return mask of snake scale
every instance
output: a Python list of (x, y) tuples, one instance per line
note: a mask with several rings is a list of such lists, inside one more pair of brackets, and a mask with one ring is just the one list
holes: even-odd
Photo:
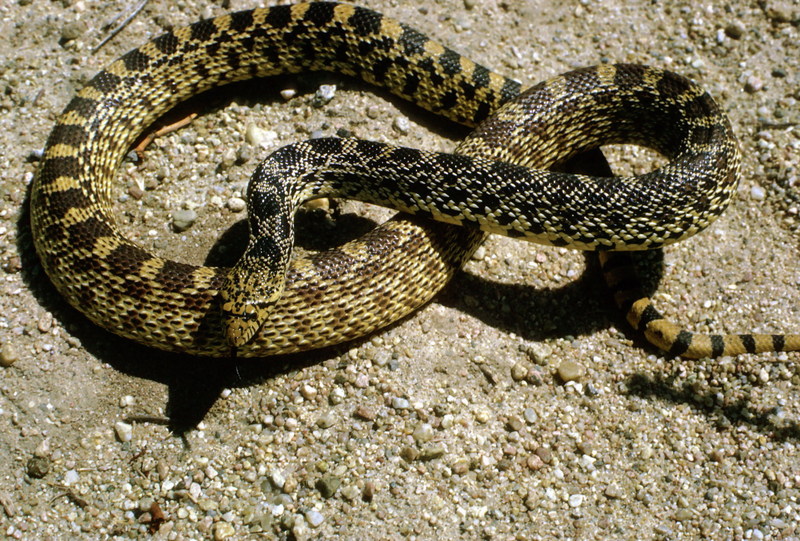
[[(310, 2), (235, 13), (173, 30), (128, 53), (97, 74), (65, 108), (47, 142), (42, 163), (31, 190), (31, 222), (35, 246), (44, 269), (59, 292), (93, 322), (117, 334), (160, 349), (217, 357), (231, 356), (259, 357), (318, 348), (363, 336), (402, 317), (429, 300), (461, 266), (485, 237), (480, 228), (449, 225), (470, 222), (490, 231), (557, 245), (599, 250), (653, 248), (691, 235), (707, 226), (724, 209), (735, 189), (739, 155), (727, 120), (707, 94), (682, 77), (642, 66), (601, 66), (567, 74), (522, 92), (521, 84), (482, 67), (403, 24), (368, 9), (330, 2)], [(253, 330), (254, 336), (228, 340), (222, 318), (220, 291), (241, 282), (230, 269), (198, 266), (162, 259), (121, 235), (110, 209), (113, 176), (129, 147), (153, 121), (176, 104), (207, 89), (240, 80), (303, 71), (331, 71), (359, 78), (456, 122), (479, 127), (450, 157), (350, 140), (318, 140), (282, 148), (258, 168), (257, 176), (269, 176), (271, 165), (290, 166), (291, 173), (313, 179), (290, 195), (292, 204), (332, 189), (354, 197), (382, 200), (420, 217), (400, 215), (347, 245), (288, 262), (284, 285)], [(701, 356), (800, 348), (798, 336), (708, 336), (689, 333), (664, 320), (628, 278), (628, 264), (609, 253), (604, 272), (629, 320), (657, 346), (678, 355)], [(632, 191), (639, 179), (601, 179), (550, 173), (542, 170), (587, 148), (616, 141), (648, 143), (673, 159), (668, 165), (644, 176), (645, 195)], [(371, 196), (351, 183), (357, 171), (340, 169), (334, 161), (349, 155), (349, 165), (376, 182)], [(412, 170), (444, 181), (436, 190), (403, 175)], [(553, 106), (555, 113), (520, 122), (520, 109), (536, 113), (544, 102)], [(269, 208), (270, 189), (254, 182), (257, 202), (248, 206)], [(225, 313), (235, 319), (242, 305), (234, 288)], [(258, 261), (271, 250), (252, 238), (249, 252)], [(538, 195), (520, 185), (525, 180), (546, 191)], [(619, 88), (628, 96), (620, 107)], [(365, 170), (378, 165), (381, 175)], [(642, 213), (626, 210), (631, 202)], [(428, 222), (429, 216), (448, 223)]]

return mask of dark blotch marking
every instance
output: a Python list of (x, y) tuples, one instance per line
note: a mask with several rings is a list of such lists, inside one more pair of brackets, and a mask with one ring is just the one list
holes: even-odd
[(725, 341), (724, 337), (720, 335), (715, 334), (710, 336), (711, 347), (712, 347), (711, 357), (716, 357), (721, 356), (725, 348)]
[(150, 259), (150, 255), (140, 247), (126, 243), (119, 246), (110, 253), (105, 259), (111, 270), (114, 275), (121, 276), (134, 273), (138, 273), (141, 267), (141, 263), (146, 260)]
[(123, 79), (120, 77), (104, 70), (100, 72), (91, 79), (87, 86), (94, 88), (103, 93), (113, 92), (122, 81)]
[(271, 237), (263, 236), (252, 240), (247, 252), (247, 256), (262, 259), (270, 269), (278, 270), (280, 266), (279, 262), (285, 253), (280, 247), (278, 242)]
[(348, 21), (355, 31), (358, 36), (368, 36), (376, 34), (380, 31), (383, 17), (380, 13), (361, 7), (356, 7), (354, 12)]
[(639, 324), (636, 330), (644, 330), (648, 324), (655, 321), (663, 319), (663, 317), (656, 309), (652, 304), (648, 304), (642, 313), (639, 320)]
[(461, 72), (460, 55), (451, 49), (447, 49), (439, 56), (439, 63), (447, 76), (452, 76)]
[(754, 337), (750, 334), (743, 334), (738, 336), (746, 352), (751, 353), (756, 353), (756, 343)]
[(406, 74), (402, 92), (405, 95), (409, 96), (413, 96), (416, 92), (418, 88), (421, 81), (419, 75), (410, 72)]
[(521, 87), (521, 83), (518, 82), (511, 79), (506, 79), (501, 89), (500, 103), (505, 103), (512, 99), (520, 94)]
[(231, 14), (231, 21), (230, 25), (231, 29), (238, 33), (242, 32), (247, 29), (253, 25), (253, 14), (252, 9), (248, 11), (242, 11)]
[(312, 23), (317, 26), (321, 27), (328, 24), (333, 20), (334, 16), (335, 3), (323, 2), (311, 4), (305, 14), (304, 20)]
[(161, 52), (167, 55), (171, 55), (176, 52), (179, 41), (173, 32), (170, 31), (159, 36), (152, 41), (155, 47)]
[(84, 143), (87, 138), (87, 133), (82, 126), (57, 124), (54, 128), (49, 137), (47, 145), (51, 146), (59, 144), (64, 144), (75, 147)]
[(216, 24), (211, 20), (202, 20), (190, 26), (191, 39), (203, 42), (211, 38), (212, 35), (218, 31)]
[(398, 43), (406, 55), (413, 56), (424, 53), (424, 47), (428, 40), (426, 36), (414, 29), (405, 25), (402, 25), (403, 31), (398, 41)]
[(138, 49), (134, 49), (123, 55), (121, 59), (125, 65), (126, 69), (133, 72), (137, 72), (146, 70), (150, 63), (150, 58)]
[(95, 99), (79, 97), (74, 97), (69, 103), (65, 109), (64, 114), (71, 112), (76, 113), (84, 118), (88, 118), (94, 114), (99, 102)]
[(440, 103), (441, 109), (446, 110), (450, 110), (455, 106), (458, 101), (458, 93), (454, 90), (450, 90), (442, 96)]
[[(191, 275), (196, 267), (192, 265), (169, 260), (167, 260), (163, 266), (155, 276), (155, 281), (164, 287), (170, 289), (182, 289), (195, 286)], [(134, 258), (138, 257), (143, 258), (151, 257), (143, 250), (134, 246), (130, 246), (130, 257)]]
[(776, 351), (783, 351), (785, 348), (785, 335), (772, 335), (773, 349)]
[(287, 27), (292, 20), (291, 6), (287, 5), (277, 6), (270, 8), (265, 20), (266, 23), (274, 28), (280, 29)]
[(693, 339), (693, 334), (690, 332), (685, 330), (681, 330), (676, 338), (669, 351), (669, 354), (676, 356), (683, 355), (689, 348)]

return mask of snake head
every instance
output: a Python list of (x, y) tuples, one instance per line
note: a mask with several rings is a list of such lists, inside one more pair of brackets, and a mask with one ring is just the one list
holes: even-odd
[(269, 307), (280, 298), (283, 292), (283, 276), (276, 278), (275, 274), (262, 272), (240, 264), (230, 270), (220, 290), (221, 309), (223, 318), (224, 331), (228, 342), (231, 346), (237, 348), (245, 345), (251, 340), (266, 321), (269, 315)]

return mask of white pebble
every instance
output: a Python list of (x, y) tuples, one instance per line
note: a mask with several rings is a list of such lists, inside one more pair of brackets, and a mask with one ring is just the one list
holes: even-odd
[(400, 133), (404, 135), (409, 133), (410, 129), (410, 123), (407, 117), (401, 116), (395, 118), (393, 124), (394, 129)]
[(132, 440), (132, 425), (121, 421), (115, 423), (114, 429), (118, 439), (122, 442), (128, 442)]
[(283, 99), (288, 101), (296, 95), (296, 90), (294, 89), (284, 89), (280, 91), (280, 94)]
[(246, 201), (239, 197), (232, 197), (228, 200), (227, 204), (227, 208), (233, 212), (240, 212), (246, 209)]
[(393, 397), (391, 402), (393, 409), (408, 409), (410, 404), (408, 400), (404, 398), (400, 397)]
[(751, 198), (757, 201), (764, 200), (766, 196), (765, 190), (758, 185), (753, 185), (750, 190), (750, 194)]
[(278, 137), (277, 131), (269, 130), (265, 130), (253, 124), (249, 124), (246, 129), (245, 137), (248, 143), (255, 146), (259, 146), (265, 148), (272, 146)]
[(323, 522), (324, 516), (318, 511), (313, 509), (306, 512), (305, 517), (308, 523), (313, 527), (317, 527)]
[(135, 400), (133, 396), (129, 395), (125, 395), (120, 398), (120, 404), (119, 402), (120, 407), (127, 407), (132, 406), (135, 404)]
[(585, 496), (581, 494), (574, 494), (569, 496), (568, 502), (571, 508), (575, 508), (580, 507), (584, 500)]
[(63, 480), (63, 484), (68, 486), (77, 483), (79, 479), (79, 475), (77, 471), (72, 469), (65, 472)]

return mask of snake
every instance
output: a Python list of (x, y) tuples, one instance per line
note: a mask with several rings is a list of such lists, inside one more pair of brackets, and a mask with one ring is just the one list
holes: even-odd
[[(526, 89), (520, 83), (481, 66), (405, 24), (366, 8), (333, 2), (309, 2), (236, 12), (173, 29), (124, 55), (93, 77), (67, 105), (49, 136), (30, 194), (31, 232), (42, 267), (59, 293), (92, 322), (118, 335), (158, 349), (212, 357), (266, 357), (329, 346), (359, 338), (400, 319), (429, 301), (470, 257), (489, 231), (552, 245), (599, 251), (607, 260), (603, 271), (628, 319), (658, 347), (673, 354), (695, 357), (800, 348), (800, 338), (793, 335), (699, 335), (682, 329), (664, 319), (628, 279), (621, 250), (653, 249), (685, 238), (707, 227), (726, 207), (736, 187), (740, 157), (730, 123), (711, 97), (695, 83), (666, 71), (634, 65), (604, 65), (575, 71)], [(269, 219), (250, 216), (250, 228), (283, 229), (278, 238), (267, 242), (253, 231), (242, 263), (232, 268), (202, 266), (162, 258), (123, 235), (110, 208), (115, 174), (129, 148), (154, 121), (177, 104), (204, 91), (236, 81), (309, 71), (327, 71), (357, 78), (475, 131), (450, 155), (347, 139), (302, 142), (276, 151), (255, 172), (259, 178), (271, 177), (274, 164), (310, 181), (292, 192), (283, 207), (332, 191), (353, 197), (379, 200), (404, 212), (360, 238), (333, 249), (301, 257), (291, 255), (291, 219), (274, 214), (274, 187), (251, 181), (248, 208), (266, 210)], [(671, 158), (669, 164), (639, 178), (601, 178), (548, 171), (572, 154), (615, 141), (645, 143)], [(256, 283), (238, 271), (247, 268), (273, 269), (269, 282), (279, 291), (266, 302), (236, 288)], [(264, 258), (283, 244), (284, 261), (265, 265)], [(373, 190), (355, 187), (355, 176), (371, 177)], [(434, 188), (425, 180), (434, 177), (443, 183)]]

